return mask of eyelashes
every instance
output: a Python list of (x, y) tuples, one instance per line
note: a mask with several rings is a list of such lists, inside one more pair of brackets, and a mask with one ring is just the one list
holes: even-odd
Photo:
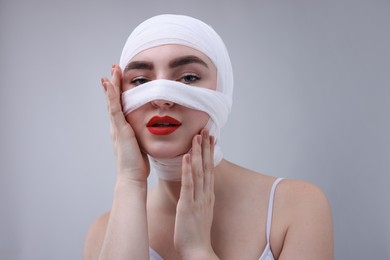
[(180, 77), (178, 81), (181, 81), (182, 83), (189, 84), (194, 83), (200, 80), (200, 78), (197, 74), (193, 73), (188, 73), (184, 74), (184, 75)]
[(133, 79), (130, 82), (130, 84), (136, 86), (149, 82), (150, 80), (145, 77), (137, 77)]
[[(201, 78), (198, 74), (194, 73), (184, 73), (179, 77), (175, 80), (189, 85), (197, 82), (201, 80)], [(152, 80), (144, 76), (139, 76), (134, 78), (130, 81), (130, 84), (133, 86), (138, 86), (146, 83)]]

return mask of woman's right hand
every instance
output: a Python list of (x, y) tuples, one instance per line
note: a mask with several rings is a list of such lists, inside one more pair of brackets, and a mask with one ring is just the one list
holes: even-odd
[(121, 180), (129, 181), (146, 182), (150, 169), (147, 155), (141, 152), (133, 130), (129, 123), (127, 122), (123, 113), (121, 101), (121, 95), (122, 91), (121, 87), (122, 77), (122, 71), (118, 65), (114, 64), (111, 71), (111, 80), (104, 77), (100, 80), (105, 92), (110, 119), (110, 132), (116, 158), (118, 177)]

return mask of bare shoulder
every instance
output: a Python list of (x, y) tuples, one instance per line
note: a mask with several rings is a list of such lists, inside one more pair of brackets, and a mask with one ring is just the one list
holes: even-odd
[(83, 253), (84, 257), (85, 260), (90, 259), (98, 259), (98, 251), (99, 253), (103, 242), (107, 226), (110, 212), (106, 212), (95, 219), (95, 220), (90, 226), (85, 240)]
[(331, 221), (331, 208), (327, 196), (318, 186), (308, 182), (299, 180), (283, 180), (279, 185), (275, 200), (275, 204), (283, 207), (284, 211), (290, 216), (290, 224), (294, 224), (294, 221), (304, 220), (306, 221), (310, 219), (314, 220), (318, 222), (323, 221)]
[(330, 205), (326, 195), (319, 187), (309, 182), (294, 180), (284, 180), (279, 184), (275, 198), (275, 224), (280, 223), (285, 227), (284, 243), (282, 249), (279, 253), (279, 259), (333, 259), (333, 235), (332, 214)]
[(278, 197), (282, 200), (291, 203), (290, 205), (301, 210), (307, 209), (312, 210), (321, 209), (323, 210), (330, 209), (329, 205), (328, 200), (324, 192), (317, 186), (311, 183), (305, 181), (297, 180), (292, 180), (284, 179), (278, 186)]

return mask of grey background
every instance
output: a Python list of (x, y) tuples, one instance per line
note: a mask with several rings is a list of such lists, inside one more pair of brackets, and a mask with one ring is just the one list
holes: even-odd
[(100, 76), (109, 75), (111, 63), (117, 63), (123, 45), (130, 31), (141, 21), (153, 15), (163, 13), (179, 13), (195, 16), (212, 25), (221, 35), (229, 49), (235, 72), (235, 90), (233, 111), (227, 125), (223, 130), (222, 141), (225, 158), (249, 168), (271, 175), (310, 181), (321, 187), (327, 194), (333, 207), (336, 259), (390, 259), (390, 193), (388, 188), (390, 161), (390, 101), (390, 2), (386, 0), (276, 1), (58, 1), (0, 0), (0, 122), (0, 259), (81, 259), (83, 243), (89, 224), (100, 214), (110, 208), (115, 177), (115, 167), (109, 135), (105, 101), (99, 81)]

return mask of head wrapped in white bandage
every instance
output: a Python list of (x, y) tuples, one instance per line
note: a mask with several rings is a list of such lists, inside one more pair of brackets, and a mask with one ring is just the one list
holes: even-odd
[[(178, 44), (190, 47), (204, 53), (213, 62), (217, 69), (217, 82), (216, 91), (204, 88), (194, 86), (190, 87), (188, 85), (175, 81), (159, 79), (160, 80), (154, 80), (123, 92), (122, 96), (123, 110), (126, 115), (141, 106), (153, 100), (166, 100), (171, 101), (180, 105), (205, 112), (210, 116), (210, 120), (205, 127), (210, 130), (210, 134), (214, 136), (216, 140), (214, 159), (215, 166), (221, 161), (223, 156), (219, 146), (220, 132), (221, 127), (225, 124), (232, 105), (233, 81), (232, 67), (228, 53), (224, 43), (217, 33), (208, 25), (199, 20), (191, 17), (180, 15), (158, 15), (147, 20), (142, 23), (131, 33), (124, 47), (120, 60), (120, 67), (124, 70), (131, 59), (137, 54), (147, 49), (158, 46), (168, 44)], [(181, 180), (181, 168), (182, 156), (173, 158), (165, 159), (150, 157), (151, 164), (159, 178), (167, 180)]]

